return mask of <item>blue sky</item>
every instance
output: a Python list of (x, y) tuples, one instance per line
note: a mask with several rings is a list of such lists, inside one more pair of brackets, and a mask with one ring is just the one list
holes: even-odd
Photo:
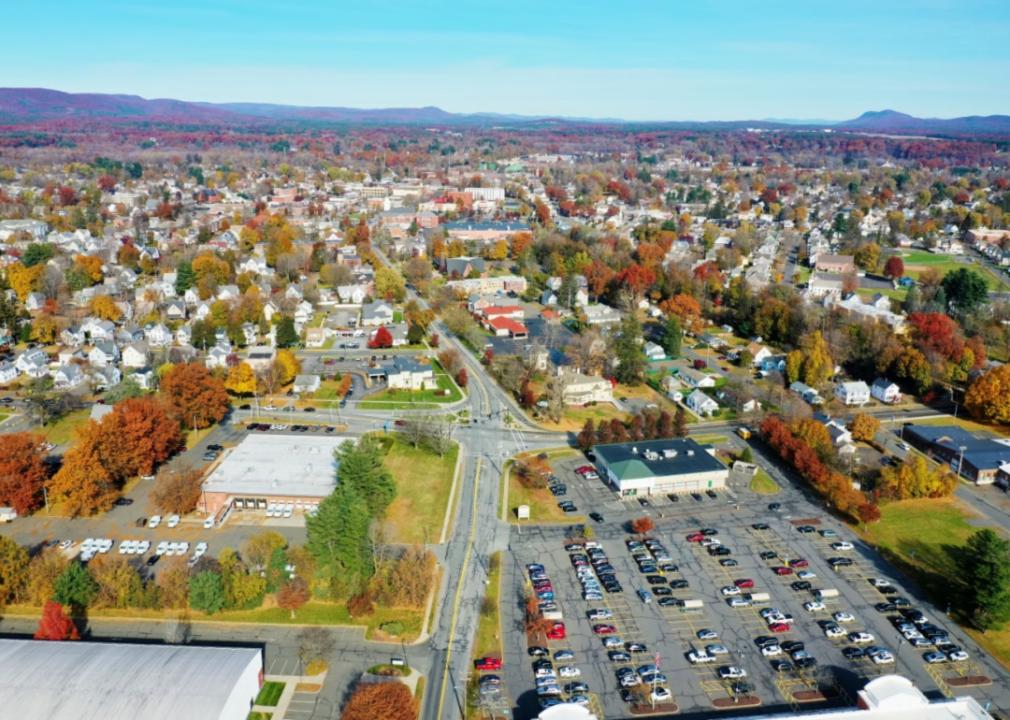
[(359, 107), (438, 106), (454, 112), (492, 112), (639, 119), (851, 118), (868, 109), (891, 108), (926, 117), (1010, 113), (1010, 3), (1005, 0), (848, 0), (844, 1), (626, 0), (472, 2), (305, 0), (163, 0), (147, 2), (51, 0), (43, 5), (20, 1), (5, 9), (6, 32), (0, 86), (44, 87), (77, 92), (112, 92), (205, 101), (247, 101)]

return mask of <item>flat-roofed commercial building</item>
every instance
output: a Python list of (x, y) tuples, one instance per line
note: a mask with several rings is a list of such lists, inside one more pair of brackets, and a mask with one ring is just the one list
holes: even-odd
[(667, 439), (598, 445), (592, 448), (601, 473), (621, 496), (629, 496), (692, 492), (722, 489), (725, 485), (730, 470), (714, 457), (714, 450), (689, 438)]
[(209, 720), (245, 720), (261, 687), (263, 676), (262, 652), (257, 648), (219, 647), (82, 642), (53, 642), (29, 640), (0, 639), (0, 695), (3, 717), (21, 720), (175, 720), (182, 718)]
[(336, 461), (333, 454), (348, 437), (305, 433), (296, 435), (254, 434), (246, 436), (238, 446), (227, 451), (220, 462), (204, 481), (200, 505), (202, 511), (216, 515), (223, 509), (233, 505), (236, 510), (266, 510), (271, 503), (293, 504), (297, 511), (316, 505), (335, 488)]

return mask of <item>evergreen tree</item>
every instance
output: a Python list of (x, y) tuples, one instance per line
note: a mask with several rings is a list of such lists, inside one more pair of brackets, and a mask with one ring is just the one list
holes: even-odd
[(88, 607), (98, 593), (98, 586), (85, 566), (76, 561), (70, 563), (56, 580), (53, 589), (53, 599), (61, 605), (82, 608)]
[(287, 348), (295, 345), (300, 341), (294, 325), (294, 321), (292, 317), (286, 315), (281, 317), (276, 330), (276, 346), (280, 348)]
[(981, 529), (969, 538), (964, 555), (967, 567), (965, 582), (968, 606), (973, 622), (983, 632), (991, 628), (998, 628), (1010, 618), (1010, 541), (1004, 540), (991, 529)]
[(331, 596), (352, 595), (374, 572), (369, 529), (371, 520), (367, 504), (349, 483), (341, 483), (320, 503), (317, 513), (306, 518), (307, 539), (306, 547), (315, 559), (323, 573), (330, 578)]
[(664, 328), (663, 343), (664, 350), (669, 358), (674, 359), (679, 357), (681, 352), (682, 330), (679, 318), (675, 315), (670, 315)]
[(213, 614), (223, 609), (226, 601), (226, 596), (223, 579), (219, 573), (207, 570), (199, 573), (192, 577), (189, 582), (189, 603), (192, 608), (209, 614)]
[(177, 265), (176, 272), (176, 276), (175, 289), (177, 294), (182, 295), (187, 290), (193, 286), (195, 282), (195, 274), (193, 270), (191, 262), (184, 260)]
[(382, 464), (382, 449), (378, 442), (365, 436), (357, 444), (350, 441), (343, 443), (337, 452), (338, 474), (338, 483), (350, 485), (367, 504), (370, 518), (382, 518), (396, 494), (395, 482), (391, 474)]
[(629, 312), (621, 322), (619, 333), (614, 343), (614, 354), (619, 363), (615, 370), (615, 376), (619, 382), (630, 385), (636, 385), (641, 382), (646, 363), (644, 353), (640, 343), (642, 336), (642, 329), (640, 324), (633, 314)]

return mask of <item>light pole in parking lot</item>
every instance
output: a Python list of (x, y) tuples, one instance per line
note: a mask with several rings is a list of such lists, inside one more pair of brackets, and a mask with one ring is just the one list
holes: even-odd
[(957, 473), (959, 477), (961, 474), (963, 459), (964, 451), (966, 450), (966, 446), (962, 445), (958, 447), (960, 452)]

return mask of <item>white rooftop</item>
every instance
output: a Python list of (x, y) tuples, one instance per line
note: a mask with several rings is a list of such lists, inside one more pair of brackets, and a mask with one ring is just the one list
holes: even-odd
[(180, 718), (218, 719), (235, 717), (238, 709), (246, 716), (251, 698), (238, 696), (257, 689), (257, 677), (262, 668), (261, 651), (254, 648), (239, 648), (101, 643), (75, 641), (59, 642), (0, 639), (0, 697), (3, 703), (3, 716), (28, 720), (176, 720)]
[(224, 456), (221, 462), (204, 482), (204, 491), (265, 496), (276, 495), (323, 497), (328, 496), (335, 486), (335, 465), (334, 452), (348, 437), (314, 434), (285, 435), (265, 434), (251, 434)]

